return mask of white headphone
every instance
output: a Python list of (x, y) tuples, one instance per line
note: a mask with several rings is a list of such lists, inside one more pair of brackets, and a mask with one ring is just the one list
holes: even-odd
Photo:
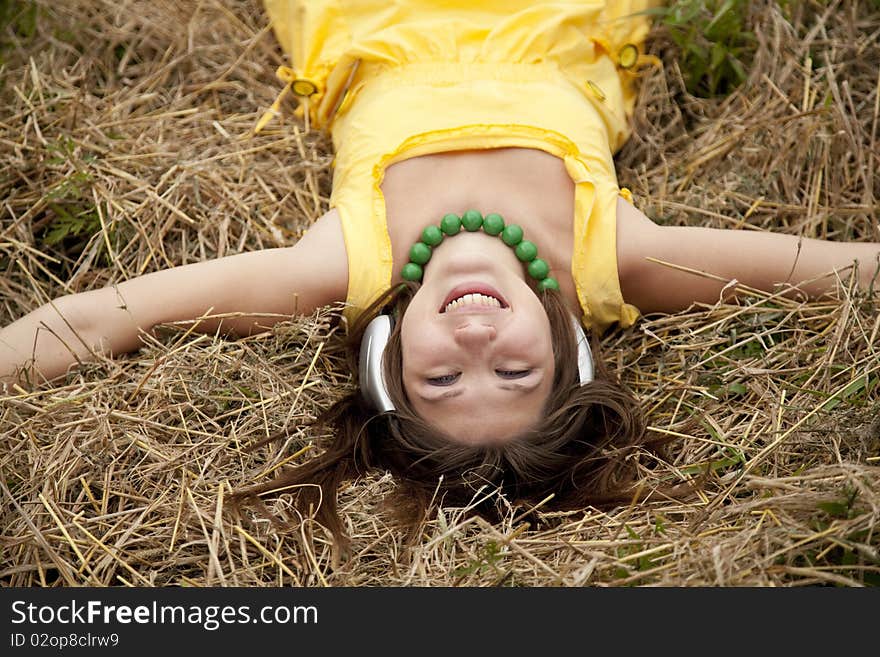
[[(362, 338), (359, 359), (359, 383), (364, 397), (381, 414), (394, 412), (396, 409), (389, 395), (382, 367), (382, 356), (389, 339), (393, 326), (392, 318), (386, 314), (380, 314), (369, 323)], [(572, 314), (572, 322), (577, 341), (579, 379), (582, 386), (594, 380), (594, 370), (592, 354), (587, 337), (578, 319)]]

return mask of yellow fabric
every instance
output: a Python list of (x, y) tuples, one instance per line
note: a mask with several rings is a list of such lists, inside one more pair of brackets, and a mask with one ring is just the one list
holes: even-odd
[(574, 248), (571, 266), (585, 326), (602, 331), (615, 322), (628, 327), (638, 317), (638, 310), (623, 301), (618, 280), (616, 250), (616, 198), (620, 193), (611, 156), (629, 136), (628, 116), (636, 99), (630, 72), (617, 67), (617, 54), (626, 43), (641, 44), (649, 28), (646, 16), (633, 15), (654, 3), (650, 0), (537, 3), (523, 0), (415, 0), (403, 1), (263, 0), (280, 43), (291, 60), (291, 68), (278, 72), (292, 90), (305, 89), (304, 103), (313, 124), (331, 131), (336, 155), (331, 203), (340, 213), (349, 262), (349, 320), (389, 287), (394, 267), (380, 186), (386, 166), (417, 155), (457, 150), (520, 147), (540, 149), (562, 159), (575, 185)]

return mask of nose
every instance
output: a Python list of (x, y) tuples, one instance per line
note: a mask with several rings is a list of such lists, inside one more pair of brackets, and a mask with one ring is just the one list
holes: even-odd
[(496, 338), (496, 330), (494, 326), (489, 324), (473, 323), (469, 323), (455, 329), (454, 335), (456, 343), (467, 349), (479, 349), (486, 346)]

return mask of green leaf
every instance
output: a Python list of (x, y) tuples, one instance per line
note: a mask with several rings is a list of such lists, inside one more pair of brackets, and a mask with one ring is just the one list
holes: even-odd
[(857, 565), (859, 561), (858, 557), (852, 550), (846, 549), (848, 550), (844, 550), (840, 560), (840, 565)]
[(702, 0), (690, 0), (680, 13), (680, 23), (690, 23), (699, 14), (703, 7), (703, 3)]
[(712, 45), (710, 68), (715, 69), (719, 68), (724, 61), (727, 55), (727, 51), (721, 43), (717, 42)]
[(823, 404), (822, 409), (825, 410), (830, 410), (834, 408), (851, 396), (859, 392), (865, 388), (869, 377), (862, 376), (857, 379), (846, 386), (842, 392), (831, 398)]
[(747, 79), (747, 75), (741, 63), (738, 59), (734, 57), (728, 58), (728, 62), (730, 66), (733, 70), (736, 76), (737, 84), (741, 83)]
[(826, 512), (829, 515), (835, 518), (847, 518), (849, 511), (848, 505), (841, 502), (822, 502), (817, 505), (819, 509)]
[(250, 400), (254, 400), (259, 399), (260, 395), (257, 391), (251, 388), (247, 387), (243, 385), (237, 385), (235, 386), (241, 394)]
[(732, 9), (735, 3), (735, 0), (726, 0), (720, 9), (716, 13), (705, 29), (706, 33), (707, 32), (711, 31), (714, 26)]
[(654, 528), (655, 534), (660, 535), (665, 535), (665, 518), (661, 514), (657, 514)]
[(689, 54), (699, 60), (704, 61), (709, 59), (707, 49), (694, 41), (691, 41), (686, 44), (686, 49)]

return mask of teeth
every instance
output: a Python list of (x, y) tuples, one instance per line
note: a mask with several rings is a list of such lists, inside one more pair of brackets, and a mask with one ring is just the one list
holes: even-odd
[(446, 306), (445, 311), (449, 311), (467, 305), (480, 305), (490, 307), (501, 307), (501, 302), (497, 299), (493, 297), (479, 293), (469, 293), (452, 301)]

